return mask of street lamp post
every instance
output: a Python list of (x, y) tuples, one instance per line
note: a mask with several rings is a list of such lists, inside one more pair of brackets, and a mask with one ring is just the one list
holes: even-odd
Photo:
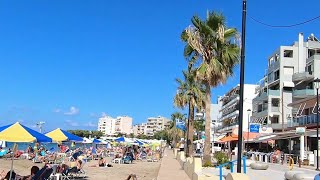
[(318, 78), (314, 80), (314, 88), (316, 88), (317, 100), (317, 106), (316, 111), (317, 109), (317, 115), (316, 119), (317, 123), (317, 140), (316, 144), (317, 146), (316, 151), (317, 149), (316, 154), (316, 159), (317, 161), (316, 170), (319, 171), (319, 161), (318, 163), (319, 157), (319, 153), (318, 155), (319, 147), (319, 93), (318, 91), (320, 87), (320, 78), (319, 80)]
[(244, 90), (244, 75), (245, 51), (245, 45), (246, 25), (246, 18), (247, 4), (247, 0), (243, 0), (242, 3), (242, 23), (241, 42), (241, 48), (240, 67), (240, 91), (239, 114), (239, 120), (238, 125), (239, 123), (238, 134), (238, 143), (237, 162), (237, 173), (241, 173), (242, 156), (243, 130), (243, 110)]
[(248, 129), (247, 136), (247, 151), (249, 151), (249, 139), (250, 125), (250, 115), (251, 109), (249, 109), (247, 110), (248, 118), (248, 127), (247, 131)]

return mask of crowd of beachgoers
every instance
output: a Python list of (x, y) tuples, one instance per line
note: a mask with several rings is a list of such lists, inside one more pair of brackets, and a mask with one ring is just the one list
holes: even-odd
[[(48, 149), (43, 145), (35, 142), (34, 146), (29, 145), (26, 150), (13, 150), (9, 148), (0, 148), (0, 158), (9, 160), (14, 159), (18, 160), (21, 159), (29, 161), (36, 164), (30, 168), (30, 174), (25, 176), (20, 175), (14, 168), (11, 173), (12, 179), (65, 179), (77, 177), (83, 177), (88, 178), (84, 170), (84, 164), (88, 163), (87, 167), (101, 167), (112, 168), (116, 164), (130, 164), (136, 161), (158, 162), (162, 156), (163, 149), (160, 144), (154, 145), (145, 144), (141, 145), (121, 143), (114, 143), (113, 145), (105, 146), (100, 146), (93, 144), (89, 147), (84, 146), (82, 147), (70, 147), (65, 144), (59, 144), (55, 147)], [(4, 171), (3, 169), (0, 175), (0, 180), (9, 179), (10, 171)], [(38, 163), (42, 163), (39, 168)], [(130, 176), (135, 177), (135, 174)]]

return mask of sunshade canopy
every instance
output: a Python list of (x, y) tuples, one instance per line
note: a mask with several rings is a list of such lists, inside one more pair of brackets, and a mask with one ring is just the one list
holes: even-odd
[(118, 137), (120, 138), (116, 138), (115, 141), (118, 142), (124, 142), (133, 143), (133, 141), (127, 138), (123, 137)]
[(12, 125), (14, 124), (10, 124), (8, 125), (7, 125), (0, 127), (0, 132), (6, 129)]
[(23, 125), (18, 122), (13, 124), (12, 124), (3, 129), (0, 133), (0, 139), (1, 141), (16, 142), (52, 142), (52, 139), (38, 132)]
[(57, 142), (68, 141), (81, 142), (84, 140), (80, 137), (63, 130), (59, 128), (56, 129), (46, 134), (48, 137), (52, 138), (52, 140)]

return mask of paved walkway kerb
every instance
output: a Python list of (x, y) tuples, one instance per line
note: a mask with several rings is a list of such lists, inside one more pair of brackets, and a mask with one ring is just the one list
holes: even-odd
[(171, 180), (169, 179), (178, 180), (190, 180), (190, 179), (183, 169), (181, 167), (179, 163), (175, 158), (172, 150), (168, 149), (165, 149), (164, 154), (160, 167), (158, 175), (157, 180)]

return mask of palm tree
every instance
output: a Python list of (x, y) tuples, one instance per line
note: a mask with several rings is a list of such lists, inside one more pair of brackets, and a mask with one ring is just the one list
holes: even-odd
[(168, 129), (168, 135), (170, 140), (172, 140), (172, 145), (175, 146), (177, 142), (178, 140), (179, 142), (179, 139), (183, 137), (183, 131), (177, 128), (176, 127), (176, 121), (177, 119), (184, 120), (186, 119), (185, 116), (186, 115), (179, 112), (176, 112), (171, 115), (171, 120), (172, 120), (170, 125)]
[(210, 129), (211, 119), (210, 115), (211, 97), (211, 87), (215, 87), (226, 82), (227, 78), (233, 74), (233, 70), (239, 61), (239, 46), (237, 42), (238, 34), (236, 28), (229, 28), (226, 26), (225, 17), (221, 14), (213, 12), (208, 12), (206, 19), (202, 21), (198, 16), (193, 16), (192, 20), (192, 25), (185, 29), (181, 36), (182, 40), (187, 43), (184, 50), (185, 57), (189, 59), (199, 59), (199, 65), (197, 69), (197, 79), (201, 81), (205, 87), (206, 96), (205, 97), (205, 134), (206, 136), (204, 150), (204, 163), (211, 163), (210, 150)]
[(199, 110), (203, 105), (203, 101), (205, 93), (203, 85), (196, 81), (196, 70), (192, 68), (193, 66), (192, 62), (190, 62), (187, 71), (181, 71), (183, 72), (184, 80), (178, 79), (176, 79), (176, 80), (178, 84), (178, 92), (174, 98), (174, 104), (175, 106), (181, 108), (185, 108), (187, 105), (189, 109), (188, 117), (188, 121), (187, 126), (188, 124), (188, 130), (187, 139), (188, 139), (186, 152), (186, 156), (189, 157), (189, 154), (193, 152), (193, 148), (192, 143), (193, 143), (194, 125), (194, 114), (195, 108), (196, 106)]

